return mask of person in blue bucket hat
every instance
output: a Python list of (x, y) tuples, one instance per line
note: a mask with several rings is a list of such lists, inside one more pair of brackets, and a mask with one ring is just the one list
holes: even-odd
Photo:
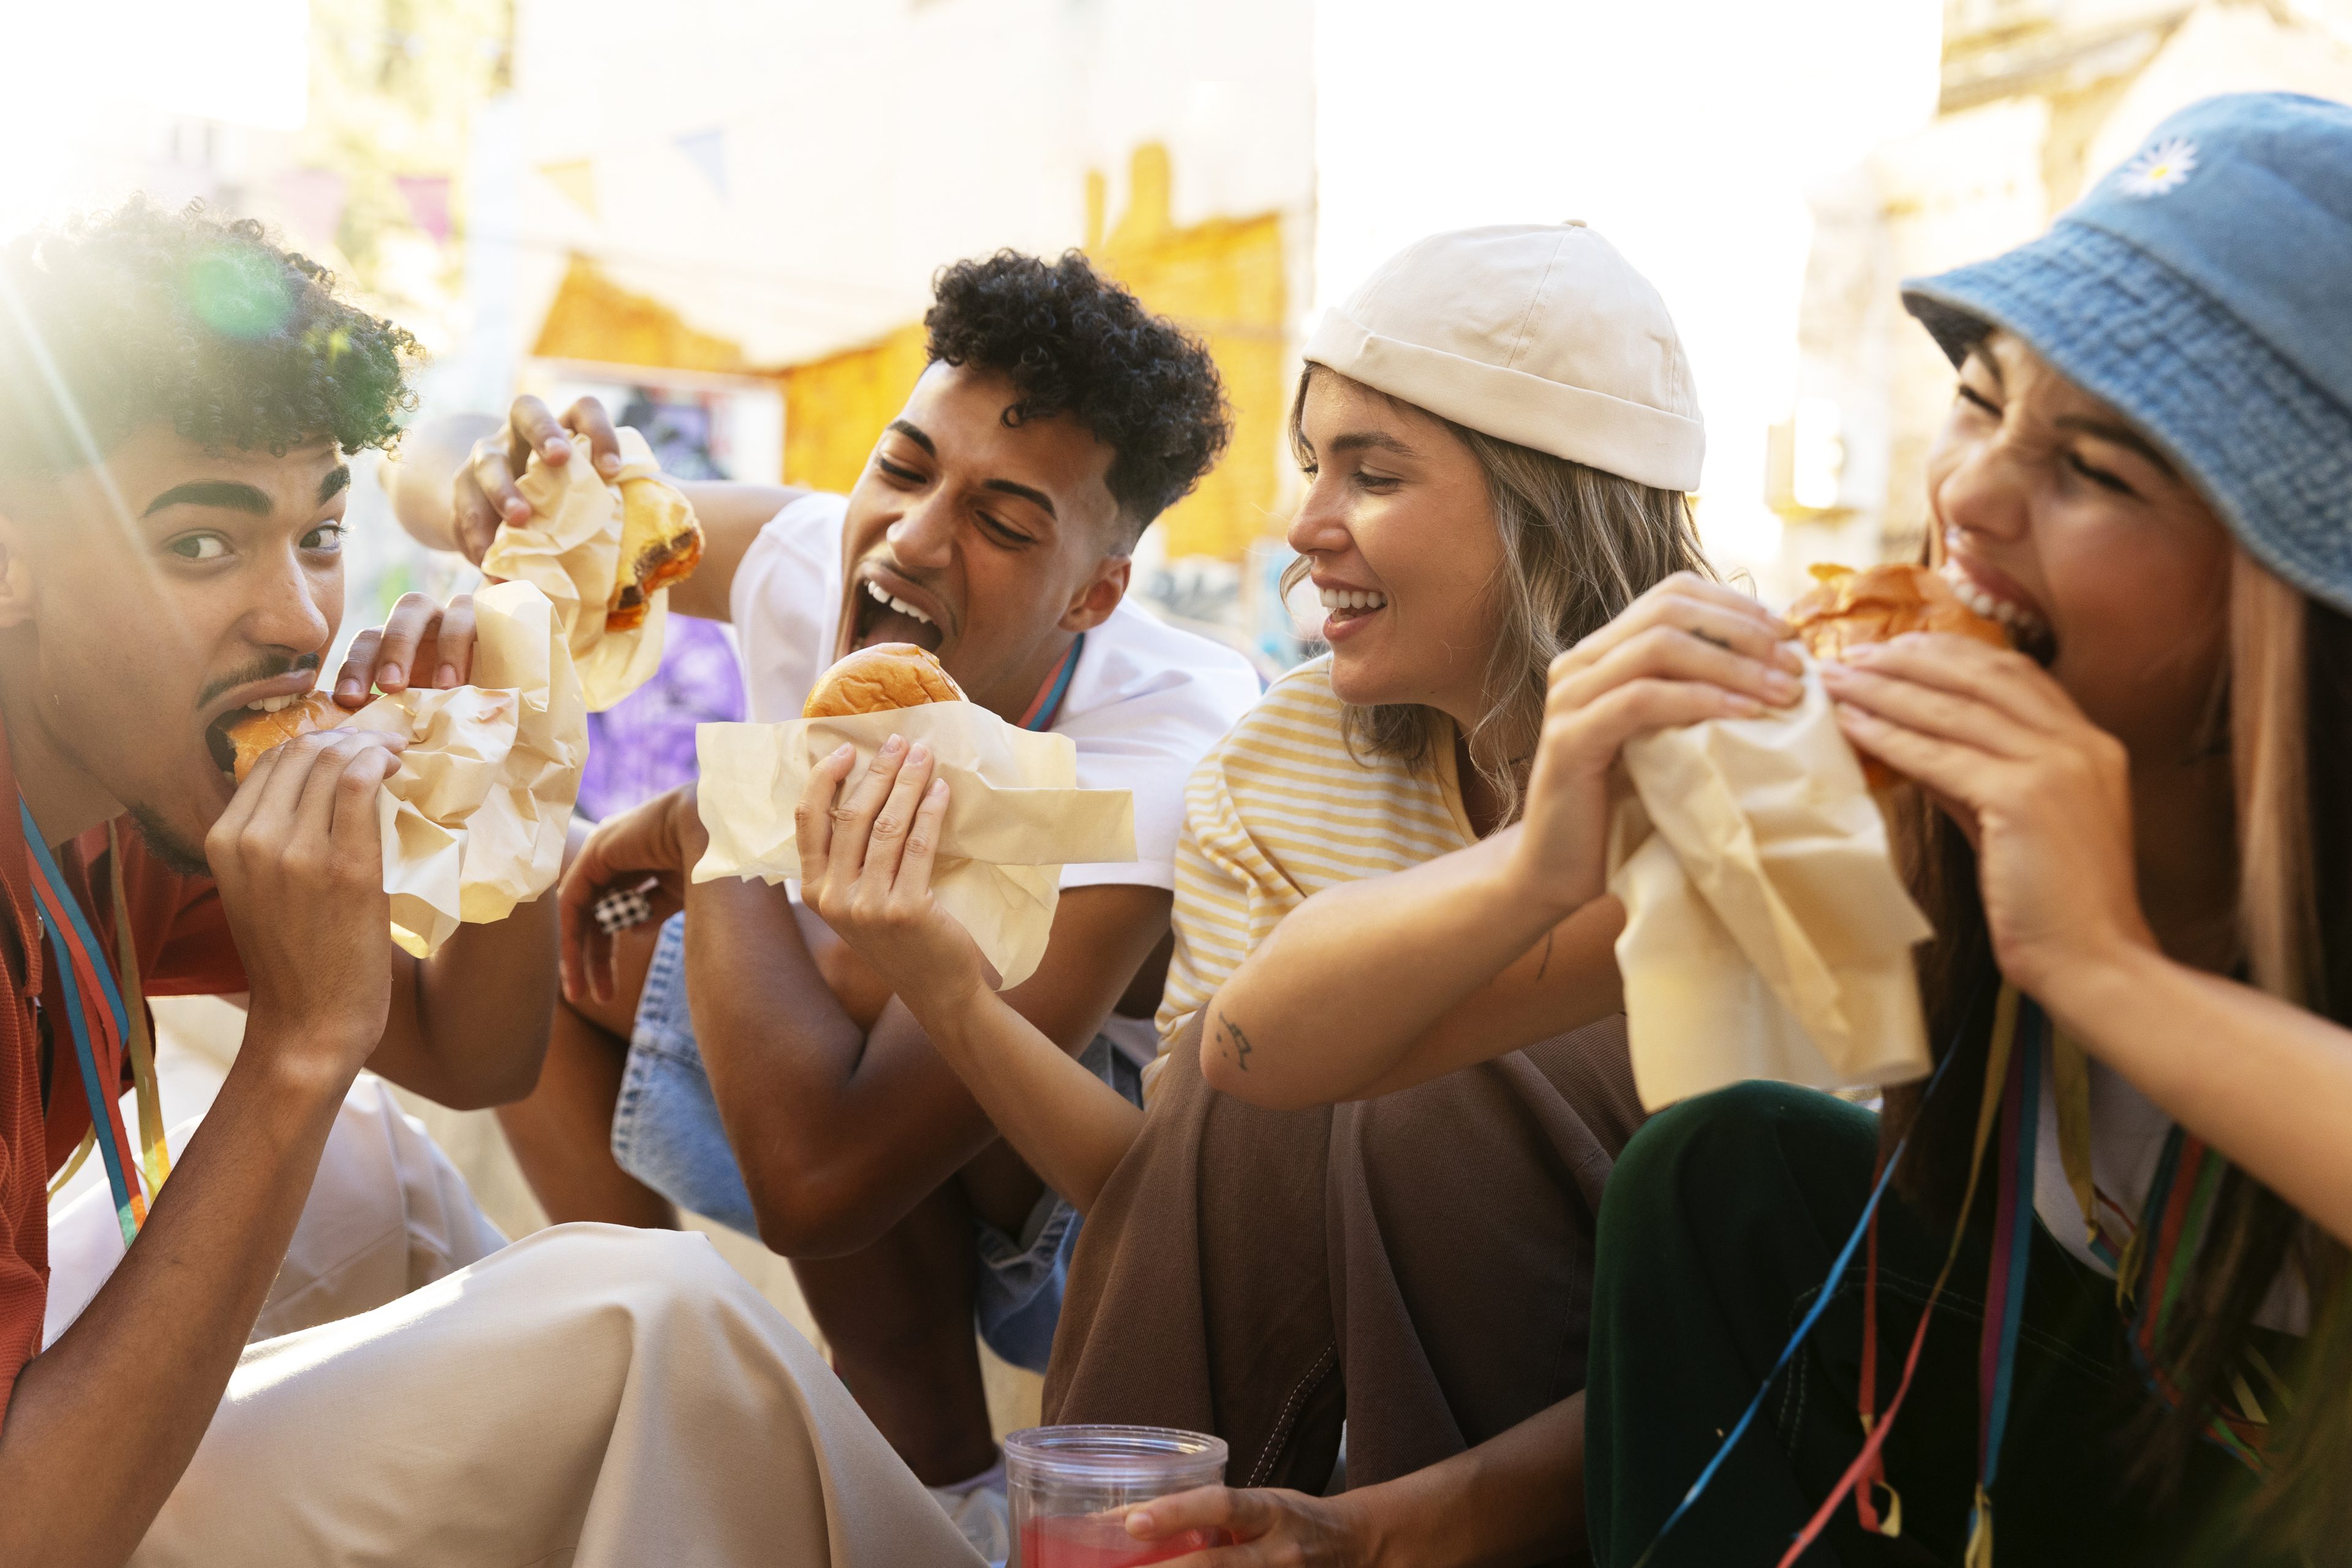
[[(2278, 1563), (2346, 1562), (2352, 1546), (2352, 1299), (2343, 1266), (2352, 1215), (2352, 107), (2269, 93), (2217, 98), (2175, 115), (2039, 238), (1994, 259), (1908, 285), (1904, 298), (1958, 367), (1956, 396), (1927, 464), (1931, 566), (2017, 646), (1916, 633), (1822, 667), (1847, 738), (1912, 782), (1886, 799), (1911, 888), (1937, 933), (1918, 953), (1936, 1073), (1887, 1092), (1884, 1114), (1790, 1085), (1748, 1083), (1668, 1108), (1633, 1139), (1611, 1177), (1600, 1219), (1585, 1437), (1590, 1542), (1600, 1564)], [(1603, 893), (1607, 778), (1627, 738), (1735, 703), (1774, 647), (1680, 625), (1654, 594), (1557, 661), (1522, 828), (1567, 910)]]

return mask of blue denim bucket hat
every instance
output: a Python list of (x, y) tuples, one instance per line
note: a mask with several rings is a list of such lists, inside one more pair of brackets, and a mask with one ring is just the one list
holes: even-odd
[(2352, 613), (2352, 107), (2307, 96), (2269, 93), (2214, 97), (2168, 119), (2132, 158), (2101, 180), (2042, 237), (1993, 259), (1905, 284), (1904, 300), (1957, 364), (1994, 326), (2010, 331), (2077, 385), (2111, 404), (2189, 476), (2245, 549), (2281, 577), (2338, 610)]

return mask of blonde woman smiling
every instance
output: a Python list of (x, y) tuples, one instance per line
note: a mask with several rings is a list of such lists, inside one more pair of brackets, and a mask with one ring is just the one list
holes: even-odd
[[(963, 936), (923, 892), (940, 801), (923, 759), (889, 760), (852, 787), (810, 896), (837, 931), (895, 983), (1013, 1143), (1087, 1214), (1046, 1393), (1049, 1419), (1150, 1422), (1218, 1432), (1232, 1444), (1234, 1485), (1156, 1505), (1129, 1526), (1150, 1538), (1214, 1526), (1242, 1540), (1230, 1561), (1537, 1563), (1580, 1552), (1583, 1342), (1597, 1205), (1616, 1152), (1637, 1123), (1610, 947), (1617, 915), (1598, 908), (1534, 932), (1411, 1028), (1425, 1047), (1402, 1072), (1366, 1071), (1338, 1107), (1292, 1070), (1370, 1025), (1395, 1026), (1411, 973), (1460, 975), (1486, 962), (1492, 934), (1391, 948), (1366, 921), (1414, 898), (1453, 899), (1459, 869), (1514, 843), (1552, 658), (1669, 577), (1697, 631), (1759, 647), (1756, 659), (1685, 639), (1766, 702), (1794, 693), (1760, 610), (1705, 579), (1684, 494), (1696, 481), (1702, 440), (1689, 374), (1664, 302), (1600, 236), (1572, 224), (1433, 236), (1392, 259), (1317, 331), (1293, 415), (1293, 438), (1309, 484), (1288, 536), (1328, 608), (1330, 654), (1282, 679), (1194, 774), (1178, 856), (1175, 952), (1160, 1017), (1165, 1048), (1144, 1114), (1100, 1094), (993, 1001)], [(824, 836), (844, 761), (814, 785), (802, 822)], [(1348, 1491), (1326, 1498), (1345, 1420)]]

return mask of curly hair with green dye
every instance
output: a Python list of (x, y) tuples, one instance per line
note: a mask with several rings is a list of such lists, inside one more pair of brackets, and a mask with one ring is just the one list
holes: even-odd
[(391, 446), (415, 399), (407, 379), (421, 353), (409, 332), (341, 299), (328, 269), (274, 243), (257, 221), (215, 219), (195, 204), (173, 213), (137, 196), (118, 208), (21, 236), (0, 250), (0, 478), (60, 474), (94, 464), (131, 431), (162, 423), (210, 450), (284, 451), (325, 437), (345, 453)]

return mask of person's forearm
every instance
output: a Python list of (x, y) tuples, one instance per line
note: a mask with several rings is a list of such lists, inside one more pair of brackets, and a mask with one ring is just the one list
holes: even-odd
[(2043, 984), (2039, 998), (2068, 1033), (2185, 1126), (2346, 1245), (2352, 1245), (2352, 1031), (2247, 986), (2187, 967), (2149, 948), (2132, 947), (2103, 962), (2073, 963)]
[(718, 481), (677, 481), (677, 487), (694, 508), (705, 537), (703, 555), (691, 574), (670, 588), (669, 607), (677, 613), (718, 621), (731, 621), (731, 590), (736, 570), (764, 526), (790, 503), (810, 492), (801, 487)]
[(395, 516), (405, 531), (430, 549), (457, 552), (460, 547), (454, 531), (451, 483), (477, 441), (499, 430), (502, 422), (494, 415), (465, 413), (434, 419), (405, 432), (383, 475)]
[(1517, 884), (1511, 862), (1513, 828), (1484, 842), (1397, 874), (1324, 889), (1291, 911), (1220, 988), (1203, 1017), (1202, 1068), (1211, 1086), (1270, 1109), (1296, 1109), (1403, 1087), (1593, 1020), (1619, 1005), (1612, 942), (1622, 916), (1612, 900), (1601, 899), (1566, 917)]
[(789, 1256), (815, 1257), (853, 1249), (907, 1211), (987, 1145), (993, 1135), (983, 1113), (947, 1065), (930, 1055), (930, 1072), (871, 1070), (868, 1037), (844, 1010), (816, 968), (782, 888), (728, 879), (688, 886), (686, 901), (688, 992), (698, 1045), (768, 1245)]
[(135, 1244), (77, 1321), (18, 1376), (0, 1435), (0, 1563), (63, 1568), (117, 1568), (128, 1558), (194, 1457), (279, 1268), (350, 1075), (297, 1077), (280, 1068), (271, 1041), (250, 1034), (219, 1095), (176, 1165)]
[(1345, 1503), (1361, 1511), (1375, 1548), (1366, 1568), (1508, 1568), (1565, 1556), (1582, 1556), (1585, 1543), (1583, 1395), (1581, 1392), (1464, 1453), (1406, 1476), (1343, 1493)]
[[(800, 487), (709, 480), (673, 480), (695, 510), (704, 533), (703, 555), (692, 574), (670, 587), (669, 607), (680, 614), (723, 621), (732, 618), (730, 604), (735, 570), (764, 525), (790, 502), (809, 492)], [(454, 511), (456, 486), (478, 441), (499, 434), (506, 426), (495, 416), (467, 413), (443, 416), (414, 429), (404, 437), (395, 461), (386, 469), (386, 482), (399, 522), (409, 534), (430, 548), (465, 552), (468, 547), (458, 539)], [(588, 446), (573, 437), (574, 460), (588, 460)]]
[(998, 1131), (1045, 1184), (1083, 1213), (1087, 1211), (1140, 1131), (1142, 1112), (992, 993), (984, 992), (917, 1014), (932, 1043), (973, 1094)]
[(418, 962), (396, 952), (394, 999), (384, 1041), (371, 1058), (370, 1067), (394, 1082), (455, 1110), (480, 1109), (518, 1100), (531, 1092), (541, 1069), (557, 996), (557, 901), (551, 892), (495, 922), (463, 924), (431, 959)]

